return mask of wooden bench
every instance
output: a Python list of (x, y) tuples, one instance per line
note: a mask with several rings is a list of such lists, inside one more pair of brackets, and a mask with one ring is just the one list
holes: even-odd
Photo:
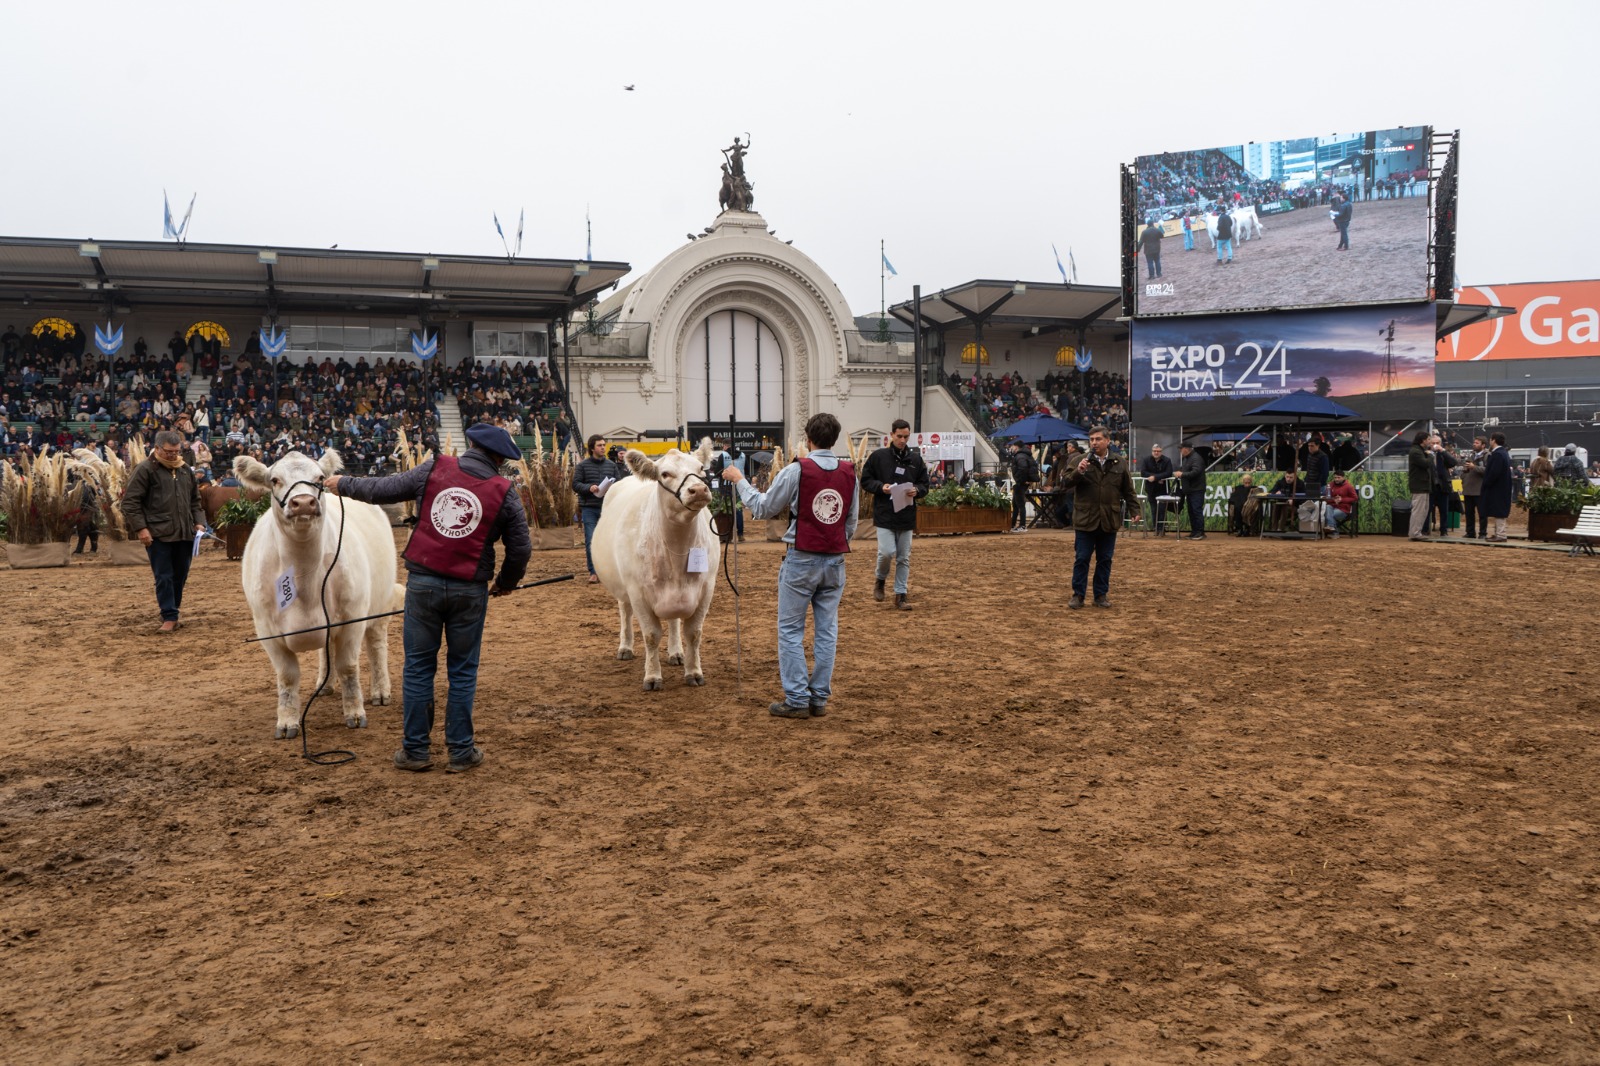
[(1573, 527), (1555, 531), (1557, 536), (1569, 536), (1575, 538), (1570, 554), (1576, 556), (1580, 554), (1595, 555), (1593, 540), (1600, 537), (1600, 504), (1582, 507)]

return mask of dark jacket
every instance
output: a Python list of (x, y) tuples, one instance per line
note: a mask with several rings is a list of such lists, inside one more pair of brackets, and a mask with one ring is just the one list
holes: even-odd
[(1413, 445), (1408, 454), (1408, 492), (1414, 495), (1431, 493), (1434, 481), (1437, 476), (1432, 454), (1420, 445)]
[(580, 461), (574, 471), (572, 482), (573, 491), (578, 495), (581, 508), (599, 510), (603, 504), (603, 496), (597, 496), (589, 491), (590, 486), (598, 485), (608, 478), (619, 479), (619, 472), (616, 464), (607, 459), (597, 459), (590, 457)]
[(186, 465), (176, 470), (169, 470), (152, 457), (139, 464), (131, 476), (121, 502), (130, 535), (147, 528), (156, 541), (177, 542), (192, 539), (197, 526), (205, 526), (206, 518), (193, 471)]
[(1352, 218), (1353, 212), (1353, 202), (1350, 200), (1345, 200), (1342, 204), (1335, 209), (1335, 215), (1334, 220), (1336, 225), (1344, 226), (1348, 226)]
[(1122, 527), (1122, 506), (1126, 505), (1131, 515), (1141, 514), (1141, 502), (1135, 493), (1126, 458), (1111, 453), (1102, 466), (1090, 453), (1086, 470), (1081, 472), (1074, 466), (1064, 474), (1063, 483), (1071, 487), (1074, 493), (1073, 517), (1075, 530), (1115, 532)]
[(890, 446), (873, 451), (861, 468), (861, 488), (873, 498), (873, 521), (877, 527), (896, 531), (914, 530), (916, 522), (916, 507), (914, 503), (897, 512), (893, 511), (893, 499), (883, 492), (886, 485), (909, 482), (916, 486), (915, 500), (926, 496), (930, 487), (926, 465), (919, 452), (908, 448), (901, 452)]
[(1039, 468), (1037, 462), (1028, 450), (1022, 448), (1008, 457), (1015, 484), (1024, 486), (1038, 482)]
[(1150, 496), (1158, 495), (1169, 491), (1170, 487), (1166, 482), (1174, 474), (1174, 467), (1170, 458), (1163, 454), (1159, 459), (1148, 455), (1140, 460), (1138, 471), (1140, 475), (1146, 479), (1145, 484), (1146, 494)]
[[(526, 516), (518, 490), (514, 483), (506, 494), (479, 560), (473, 581), (487, 583), (493, 578), (502, 589), (511, 589), (523, 579), (532, 550)], [(391, 476), (371, 478), (340, 477), (338, 495), (369, 503), (396, 503), (415, 499), (420, 507), (433, 464), (431, 459), (410, 470)], [(486, 479), (498, 473), (498, 462), (474, 446), (458, 457), (461, 470), (474, 478)], [(504, 564), (495, 579), (495, 541), (503, 541), (506, 553)], [(408, 559), (404, 563), (408, 572), (431, 574), (436, 573)]]
[(1327, 454), (1320, 450), (1314, 455), (1308, 453), (1303, 473), (1306, 486), (1306, 492), (1310, 495), (1321, 496), (1328, 482), (1330, 463)]
[(1509, 452), (1503, 447), (1495, 447), (1488, 454), (1485, 460), (1482, 486), (1479, 505), (1483, 514), (1489, 517), (1506, 518), (1510, 515), (1513, 496), (1513, 485)]
[(1197, 492), (1203, 492), (1206, 486), (1206, 473), (1204, 460), (1198, 451), (1191, 450), (1189, 456), (1183, 457), (1180, 467), (1180, 476), (1181, 486), (1185, 494)]
[(1232, 240), (1234, 228), (1233, 219), (1225, 208), (1219, 212), (1216, 225), (1216, 231), (1215, 235), (1218, 240)]
[(1140, 236), (1139, 241), (1142, 251), (1152, 258), (1160, 258), (1160, 242), (1164, 237), (1164, 227), (1159, 223), (1147, 226)]
[(1587, 477), (1582, 463), (1575, 454), (1564, 454), (1554, 461), (1553, 468), (1554, 476), (1559, 479), (1564, 479), (1587, 484)]

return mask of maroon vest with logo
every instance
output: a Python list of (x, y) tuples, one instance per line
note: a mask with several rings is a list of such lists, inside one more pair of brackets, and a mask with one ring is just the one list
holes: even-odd
[(404, 558), (435, 573), (469, 582), (475, 578), (479, 563), (510, 485), (508, 480), (499, 476), (481, 480), (463, 471), (454, 456), (439, 456), (435, 460), (423, 493), (417, 525), (404, 552)]
[(846, 526), (853, 494), (859, 491), (851, 463), (841, 461), (835, 470), (827, 470), (808, 458), (800, 461), (801, 470), (796, 508), (797, 521), (795, 547), (803, 551), (828, 554), (842, 554), (849, 550), (846, 534)]

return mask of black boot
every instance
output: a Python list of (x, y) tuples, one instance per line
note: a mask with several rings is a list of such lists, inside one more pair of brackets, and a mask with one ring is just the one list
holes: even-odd
[(907, 602), (907, 594), (897, 593), (895, 596), (895, 605), (896, 609), (904, 611), (909, 611), (913, 609), (911, 605)]
[(876, 578), (874, 588), (874, 597), (875, 601), (881, 602), (885, 599), (886, 591), (886, 578)]

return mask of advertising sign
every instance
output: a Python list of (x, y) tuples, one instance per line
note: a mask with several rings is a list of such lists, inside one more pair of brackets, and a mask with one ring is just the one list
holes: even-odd
[(1130, 388), (1133, 421), (1140, 426), (1217, 425), (1251, 421), (1246, 411), (1301, 389), (1332, 399), (1357, 413), (1360, 421), (1433, 418), (1435, 310), (1431, 303), (1304, 312), (1206, 316), (1180, 319), (1135, 320), (1131, 325)]
[[(1359, 533), (1386, 534), (1391, 531), (1391, 505), (1393, 500), (1409, 500), (1407, 473), (1403, 471), (1375, 471), (1359, 470), (1349, 474), (1349, 481), (1355, 486), (1360, 501), (1356, 528)], [(1230, 495), (1244, 475), (1236, 471), (1208, 471), (1203, 510), (1206, 531), (1221, 532), (1228, 529)], [(1252, 475), (1255, 485), (1266, 490), (1272, 488), (1281, 477), (1277, 472), (1257, 472)], [(1141, 498), (1145, 498), (1143, 479), (1135, 478), (1136, 488)], [(1147, 502), (1142, 509), (1145, 523), (1151, 522), (1150, 508)]]
[(976, 434), (969, 432), (932, 431), (910, 434), (909, 447), (918, 448), (925, 462), (948, 461), (953, 460), (972, 464)]
[[(1409, 127), (1316, 137), (1248, 143), (1138, 157), (1135, 165), (1137, 230), (1141, 280), (1135, 287), (1135, 317), (1427, 300), (1428, 290), (1430, 128)], [(1162, 239), (1145, 238), (1145, 229), (1157, 226)]]
[(1457, 296), (1457, 303), (1517, 307), (1517, 316), (1486, 321), (1456, 331), (1439, 343), (1437, 359), (1447, 362), (1600, 356), (1600, 280), (1466, 287)]

